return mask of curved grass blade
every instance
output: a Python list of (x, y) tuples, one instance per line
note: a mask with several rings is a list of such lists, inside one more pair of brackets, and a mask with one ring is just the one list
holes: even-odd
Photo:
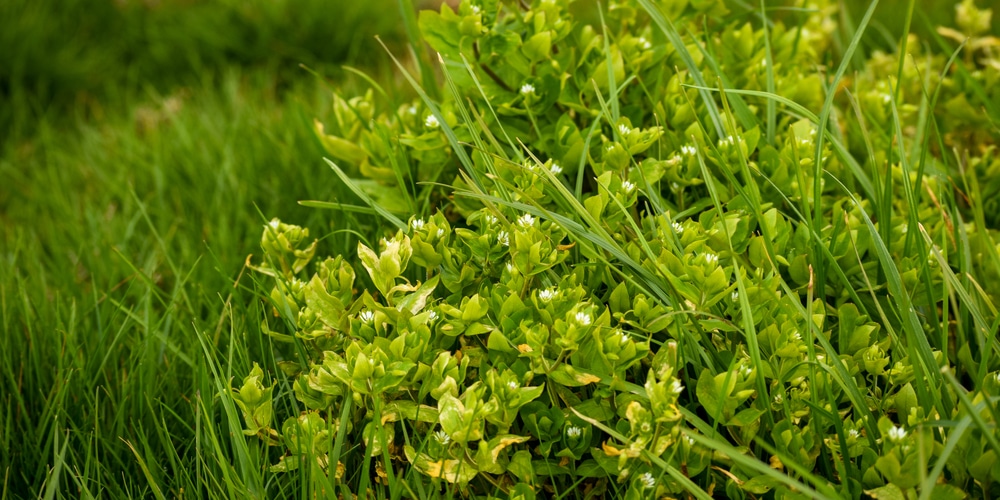
[(376, 213), (384, 218), (401, 230), (405, 230), (407, 226), (404, 222), (373, 200), (362, 190), (353, 181), (339, 166), (328, 158), (323, 158), (327, 163), (348, 187), (353, 192), (374, 210)]
[(707, 88), (705, 80), (677, 30), (670, 20), (666, 18), (655, 4), (650, 0), (639, 0), (640, 3), (673, 46), (684, 63), (690, 75), (699, 88), (699, 92), (705, 102), (710, 118), (719, 137), (725, 137), (725, 131), (720, 112), (710, 93), (702, 88)]

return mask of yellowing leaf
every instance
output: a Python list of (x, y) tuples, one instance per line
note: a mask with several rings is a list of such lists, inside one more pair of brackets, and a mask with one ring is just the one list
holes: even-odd
[(438, 478), (443, 479), (451, 483), (459, 483), (463, 484), (467, 483), (476, 476), (478, 472), (475, 466), (471, 462), (464, 460), (444, 459), (435, 461), (433, 458), (426, 454), (416, 452), (412, 446), (404, 446), (404, 453), (408, 461), (414, 465), (414, 467), (422, 473), (433, 478)]

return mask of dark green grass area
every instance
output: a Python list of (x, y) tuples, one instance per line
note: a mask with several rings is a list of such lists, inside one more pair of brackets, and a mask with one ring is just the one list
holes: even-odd
[[(194, 447), (199, 382), (204, 383), (196, 331), (204, 331), (215, 343), (225, 307), (246, 256), (257, 249), (262, 214), (281, 213), (321, 228), (337, 225), (318, 211), (298, 206), (296, 200), (336, 197), (336, 184), (317, 159), (322, 153), (308, 131), (308, 112), (327, 101), (325, 90), (309, 82), (296, 86), (293, 99), (277, 95), (271, 75), (234, 70), (166, 96), (149, 96), (110, 111), (107, 119), (67, 131), (58, 124), (40, 124), (37, 136), (7, 149), (0, 163), (0, 177), (5, 178), (0, 204), (4, 229), (0, 247), (0, 323), (3, 327), (0, 363), (3, 381), (1, 469), (7, 478), (5, 492), (26, 494), (43, 483), (56, 463), (65, 463), (61, 481), (77, 474), (95, 483), (80, 485), (95, 495), (136, 493), (147, 487), (139, 463), (120, 439), (131, 441), (147, 462), (184, 461), (185, 473)], [(153, 469), (155, 477), (171, 472)]]
[(104, 101), (115, 96), (124, 87), (153, 86), (162, 92), (228, 66), (269, 66), (283, 84), (297, 77), (274, 69), (302, 64), (328, 71), (347, 61), (370, 60), (372, 51), (382, 52), (373, 37), (378, 33), (391, 43), (400, 40), (396, 1), (354, 2), (331, 0), (59, 0), (8, 0), (0, 4), (0, 72), (0, 133), (29, 134), (38, 117), (64, 118), (66, 114), (100, 115)]
[(234, 497), (244, 481), (231, 476), (229, 435), (215, 435), (221, 413), (204, 361), (203, 345), (211, 351), (227, 347), (231, 332), (259, 340), (259, 318), (250, 278), (241, 272), (247, 255), (258, 252), (262, 217), (276, 214), (323, 231), (370, 226), (370, 216), (329, 218), (330, 213), (298, 205), (300, 199), (348, 199), (322, 159), (323, 152), (311, 130), (313, 116), (330, 106), (332, 92), (364, 81), (339, 67), (356, 63), (378, 78), (375, 33), (390, 41), (400, 39), (397, 2), (263, 1), (239, 2), (125, 2), (97, 1), (29, 2), (0, 2), (0, 153), (0, 419), (0, 498)]

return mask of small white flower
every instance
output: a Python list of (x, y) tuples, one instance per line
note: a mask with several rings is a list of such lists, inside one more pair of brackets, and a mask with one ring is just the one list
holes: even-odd
[(628, 135), (631, 130), (627, 125), (623, 124), (619, 124), (618, 127), (618, 131), (619, 131), (621, 135)]
[(535, 88), (532, 84), (528, 83), (524, 83), (520, 88), (520, 92), (522, 95), (526, 95), (531, 94), (535, 92)]
[(623, 181), (621, 186), (624, 191), (626, 194), (630, 193), (634, 190), (636, 186), (631, 182), (627, 180)]
[(614, 150), (614, 144), (610, 144), (606, 147), (606, 151), (610, 152)]
[(856, 429), (850, 429), (848, 433), (848, 437), (852, 439), (857, 439), (860, 435), (859, 431)]
[(766, 58), (761, 61), (761, 66), (763, 67), (767, 67), (767, 60)]
[(741, 365), (739, 368), (739, 372), (741, 376), (745, 379), (749, 377), (750, 376), (752, 372), (752, 368), (746, 365)]
[(436, 236), (439, 238), (440, 238), (444, 235), (445, 231), (443, 228), (438, 228), (436, 232)]
[(509, 246), (509, 236), (507, 232), (505, 231), (499, 231), (497, 234), (497, 240), (500, 244), (505, 246)]
[(681, 384), (679, 380), (675, 379), (674, 379), (670, 385), (670, 389), (674, 394), (678, 395), (682, 393), (684, 389), (683, 385)]
[(480, 13), (480, 7), (475, 5), (471, 6), (471, 8), (472, 14), (476, 14)]
[(538, 292), (538, 298), (543, 302), (548, 302), (554, 298), (557, 294), (557, 291), (550, 289), (543, 289)]
[(438, 128), (440, 124), (436, 116), (432, 115), (428, 115), (425, 119), (424, 123), (426, 127), (431, 128)]
[(639, 481), (641, 482), (644, 489), (652, 489), (656, 486), (656, 482), (654, 477), (650, 472), (646, 472), (639, 477)]
[(519, 384), (516, 381), (512, 380), (507, 383), (508, 388), (512, 390), (515, 390), (519, 388)]
[(364, 323), (369, 324), (373, 321), (374, 317), (374, 312), (368, 309), (361, 311), (359, 315), (359, 319)]
[(706, 262), (710, 264), (714, 264), (718, 263), (718, 257), (715, 253), (707, 252), (702, 254), (703, 257)]
[(776, 404), (780, 404), (783, 402), (783, 398), (782, 394), (778, 393), (780, 394), (776, 394), (773, 398), (774, 403)]
[(410, 115), (416, 115), (417, 113), (417, 108), (414, 106), (409, 106), (407, 109), (407, 113)]
[(810, 131), (810, 135), (813, 136), (817, 135), (816, 134), (816, 129), (811, 129)]
[(671, 226), (675, 232), (679, 235), (683, 233), (684, 229), (683, 225), (676, 221), (671, 223)]
[(887, 93), (886, 93), (882, 95), (882, 99), (884, 103), (889, 103), (891, 100), (891, 95), (890, 95)]
[(498, 221), (497, 217), (491, 214), (487, 214), (484, 218), (484, 219), (488, 224), (492, 225), (497, 223)]
[(670, 185), (671, 190), (675, 191), (679, 191), (682, 189), (680, 185), (678, 183), (674, 182), (673, 181)]
[(652, 45), (648, 40), (643, 37), (639, 37), (637, 41), (638, 41), (639, 45), (645, 50), (649, 50), (652, 46)]
[(668, 161), (672, 164), (677, 164), (681, 162), (683, 160), (681, 156), (677, 154), (673, 155)]
[(800, 333), (796, 331), (797, 332), (793, 332), (791, 336), (795, 341), (797, 341), (801, 340), (801, 335)]
[(446, 444), (450, 443), (451, 439), (448, 433), (447, 433), (442, 430), (435, 431), (434, 437), (442, 444)]
[(652, 430), (652, 426), (647, 422), (643, 422), (640, 426), (640, 428), (641, 432), (646, 433), (650, 433)]
[(889, 440), (894, 442), (898, 442), (906, 438), (907, 432), (902, 427), (894, 426), (888, 430), (887, 435)]
[(686, 443), (687, 443), (689, 447), (694, 447), (695, 443), (694, 439), (690, 436), (688, 435), (684, 435), (684, 439)]
[(1000, 384), (1000, 372), (998, 372), (993, 375), (993, 376), (995, 383)]
[(276, 230), (279, 228), (280, 222), (278, 219), (272, 219), (269, 224), (272, 229)]
[(413, 219), (410, 224), (413, 230), (419, 230), (423, 228), (426, 222), (422, 219)]
[(614, 338), (614, 340), (618, 342), (619, 344), (624, 343), (627, 339), (627, 334), (623, 331), (620, 329), (616, 329), (613, 334)]
[(808, 139), (800, 139), (800, 144), (805, 145), (807, 145), (811, 143), (812, 142)]
[(524, 227), (529, 227), (533, 225), (535, 221), (534, 217), (527, 213), (523, 215), (517, 220), (518, 224)]
[(576, 438), (582, 436), (582, 428), (575, 426), (570, 426), (566, 431), (567, 436), (571, 438)]
[(563, 171), (562, 167), (558, 164), (557, 163), (553, 163), (550, 168), (550, 172), (555, 175), (559, 174)]
[(589, 325), (592, 321), (591, 317), (588, 313), (580, 311), (576, 313), (575, 318), (576, 322), (583, 326)]
[(695, 156), (697, 152), (696, 148), (692, 145), (685, 145), (680, 148), (682, 149), (681, 150), (682, 154), (689, 156)]
[(432, 323), (436, 321), (439, 317), (436, 311), (431, 310), (428, 314), (428, 321)]
[(739, 292), (737, 291), (733, 291), (731, 294), (731, 300), (734, 302), (738, 302), (739, 300)]

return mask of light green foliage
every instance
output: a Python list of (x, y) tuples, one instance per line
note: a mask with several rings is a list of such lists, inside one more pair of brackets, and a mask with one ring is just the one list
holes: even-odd
[(273, 387), (264, 387), (262, 382), (263, 372), (259, 366), (255, 364), (250, 374), (244, 380), (243, 384), (234, 394), (233, 398), (243, 413), (243, 417), (247, 424), (247, 429), (243, 432), (248, 435), (261, 435), (266, 437), (270, 428), (273, 410), (272, 405), (272, 393)]
[[(316, 126), (324, 144), (369, 198), (403, 219), (412, 207), (428, 207), (373, 248), (359, 242), (356, 261), (368, 272), (332, 316), (351, 318), (313, 332), (297, 328), (276, 335), (293, 336), (309, 355), (297, 359), (315, 390), (337, 397), (319, 404), (296, 393), (310, 408), (304, 415), (330, 420), (344, 414), (355, 424), (345, 442), (362, 442), (369, 448), (336, 458), (394, 468), (393, 491), (423, 491), (453, 482), (461, 494), (539, 495), (581, 488), (631, 497), (726, 494), (728, 497), (990, 497), (996, 475), (997, 300), (1000, 296), (995, 224), (977, 191), (995, 183), (980, 172), (994, 162), (995, 127), (988, 127), (999, 75), (992, 41), (968, 49), (979, 56), (965, 61), (960, 73), (947, 55), (910, 40), (907, 56), (875, 52), (843, 80), (830, 80), (839, 64), (851, 65), (857, 34), (844, 39), (837, 2), (809, 1), (808, 9), (770, 16), (762, 29), (760, 11), (721, 1), (668, 2), (612, 0), (598, 13), (587, 6), (554, 2), (468, 1), (420, 13), (422, 38), (440, 55), (445, 93), (389, 107), (374, 93), (335, 102), (331, 127)], [(971, 37), (989, 30), (989, 13), (968, 0), (957, 7), (957, 26)], [(288, 326), (313, 306), (292, 293), (271, 301)], [(275, 291), (308, 282), (308, 272), (277, 276)], [(360, 431), (389, 422), (377, 440)], [(848, 62), (831, 60), (829, 52), (847, 49)]]

